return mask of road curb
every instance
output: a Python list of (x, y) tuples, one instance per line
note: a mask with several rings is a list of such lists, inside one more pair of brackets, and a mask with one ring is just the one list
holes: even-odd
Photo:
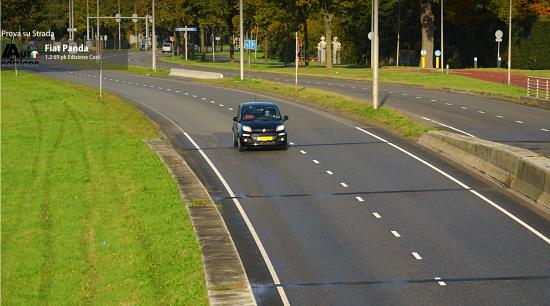
[(531, 209), (546, 219), (550, 221), (550, 159), (546, 158), (528, 150), (507, 145), (445, 131), (430, 131), (422, 135), (418, 141), (419, 144), (469, 168), (473, 169), (487, 177), (509, 188), (516, 193), (527, 199)]
[(181, 197), (189, 214), (201, 251), (209, 302), (210, 305), (256, 305), (252, 290), (243, 265), (233, 241), (218, 209), (201, 182), (185, 161), (168, 142), (162, 139), (148, 139), (144, 141), (161, 159), (174, 178), (178, 185)]

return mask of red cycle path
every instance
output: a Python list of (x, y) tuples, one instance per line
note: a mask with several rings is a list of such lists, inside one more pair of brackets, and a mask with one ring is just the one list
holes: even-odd
[[(472, 78), (499, 83), (507, 84), (507, 73), (500, 72), (486, 71), (462, 70), (450, 70), (450, 73)], [(527, 88), (527, 76), (518, 74), (513, 74), (512, 72), (511, 77), (511, 83), (515, 85), (520, 87)]]

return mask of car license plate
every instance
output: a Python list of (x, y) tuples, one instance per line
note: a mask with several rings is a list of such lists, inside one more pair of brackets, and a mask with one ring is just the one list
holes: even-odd
[(273, 137), (271, 136), (260, 136), (256, 139), (259, 141), (272, 141), (273, 139)]

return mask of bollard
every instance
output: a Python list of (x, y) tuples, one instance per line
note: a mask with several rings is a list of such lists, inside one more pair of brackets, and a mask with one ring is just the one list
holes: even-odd
[(474, 57), (474, 68), (478, 68), (477, 61), (477, 57)]
[(449, 64), (447, 64), (446, 67), (446, 74), (449, 74)]
[(440, 57), (438, 56), (436, 56), (436, 69), (439, 69)]
[(424, 56), (422, 56), (421, 61), (421, 65), (422, 69), (425, 69), (426, 65), (426, 60)]
[(502, 58), (500, 57), (498, 57), (497, 64), (497, 68), (501, 68), (501, 64)]

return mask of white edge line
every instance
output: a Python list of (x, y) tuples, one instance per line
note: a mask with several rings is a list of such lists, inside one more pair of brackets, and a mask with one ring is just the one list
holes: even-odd
[(475, 137), (478, 138), (475, 135), (468, 133), (464, 131), (448, 125), (442, 123), (432, 119), (425, 117), (420, 117), (425, 120), (430, 121), (439, 125), (446, 127), (450, 129), (461, 133), (471, 137)]
[(419, 157), (396, 145), (378, 136), (359, 127), (355, 127), (360, 131), (373, 137), (393, 147), (406, 154), (427, 166), (431, 168), (442, 175), (446, 177), (460, 186), (469, 191), (484, 201), (497, 209), (512, 219), (537, 236), (550, 245), (550, 239), (514, 215), (498, 205), (478, 192), (472, 189), (467, 185), (463, 183), (459, 180), (448, 174), (442, 170)]
[[(141, 102), (135, 101), (154, 111), (167, 120), (181, 131), (197, 150), (208, 164), (226, 189), (238, 209), (254, 239), (270, 273), (275, 285), (280, 285), (281, 283), (279, 278), (259, 237), (246, 213), (230, 187), (217, 168), (205, 153), (190, 136), (188, 133), (183, 130), (180, 126), (167, 116), (155, 109)], [(277, 286), (278, 292), (284, 305), (291, 305), (282, 286)]]
[(391, 231), (392, 234), (397, 238), (401, 237), (401, 235), (396, 231)]
[(375, 212), (371, 214), (373, 214), (373, 217), (374, 215), (377, 219), (381, 219), (383, 217), (379, 216), (381, 215)]
[(412, 252), (411, 254), (418, 260), (422, 260), (422, 257), (416, 252)]
[(364, 199), (362, 197), (358, 196), (356, 196), (357, 201), (360, 202), (364, 202)]

